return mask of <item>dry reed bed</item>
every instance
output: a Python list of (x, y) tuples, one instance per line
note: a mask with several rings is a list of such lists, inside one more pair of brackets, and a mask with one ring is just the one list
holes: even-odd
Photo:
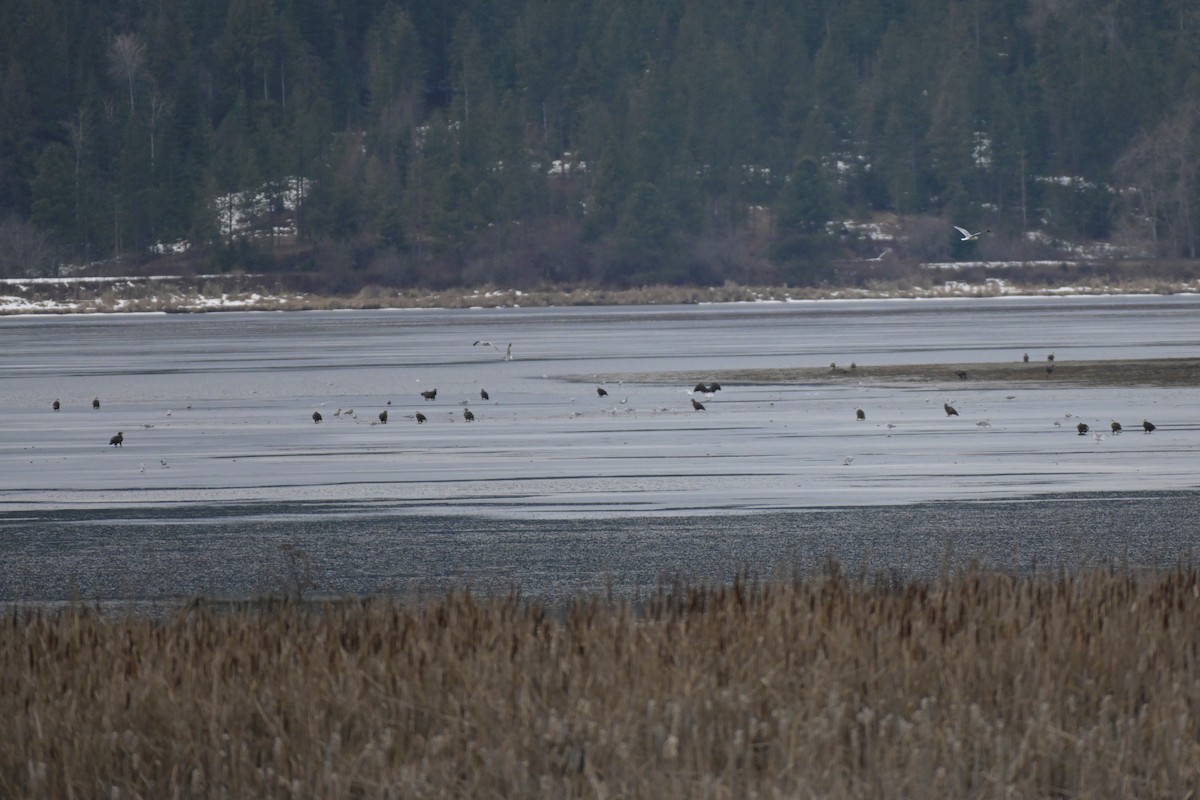
[(1200, 784), (1198, 648), (1200, 636), (1200, 574), (1185, 568), (1144, 578), (1103, 573), (1031, 577), (971, 573), (933, 585), (882, 586), (830, 575), (786, 583), (736, 582), (729, 587), (664, 589), (640, 610), (585, 598), (558, 614), (512, 597), (479, 599), (464, 593), (412, 605), (390, 600), (222, 613), (199, 604), (169, 619), (110, 618), (84, 608), (48, 613), (10, 613), (0, 636), (0, 796), (9, 797), (898, 797), (1185, 797)]

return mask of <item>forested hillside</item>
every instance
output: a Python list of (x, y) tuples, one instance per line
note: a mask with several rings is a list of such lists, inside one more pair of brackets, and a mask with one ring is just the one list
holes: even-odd
[[(924, 259), (986, 254), (1020, 257), (1055, 239), (1117, 241), (1162, 258), (1194, 258), (1200, 234), (1200, 5), (1184, 0), (306, 0), (8, 0), (0, 6), (0, 275), (53, 274), (66, 266), (106, 262), (130, 271), (157, 257), (190, 269), (301, 273), (337, 291), (369, 282), (405, 286), (770, 282), (809, 283), (831, 280), (836, 264), (873, 258), (883, 249), (849, 221), (886, 220), (897, 235), (891, 258)], [(949, 223), (994, 231), (982, 242), (956, 243)]]

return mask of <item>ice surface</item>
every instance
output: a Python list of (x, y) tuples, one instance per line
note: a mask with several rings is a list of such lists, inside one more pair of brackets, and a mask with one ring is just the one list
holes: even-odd
[[(1054, 352), (1058, 361), (1193, 356), (1200, 345), (1200, 297), (1140, 297), (812, 302), (691, 307), (369, 311), (0, 318), (0, 519), (3, 555), (33, 585), (92, 569), (86, 588), (101, 596), (123, 595), (163, 569), (174, 591), (246, 590), (265, 581), (245, 577), (263, 564), (265, 543), (303, 539), (322, 556), (329, 585), (340, 590), (379, 589), (420, 573), (437, 584), (485, 574), (498, 581), (532, 571), (540, 586), (570, 581), (574, 569), (593, 583), (620, 558), (610, 548), (667, 548), (643, 566), (697, 572), (720, 551), (718, 573), (751, 551), (725, 548), (724, 536), (758, 541), (739, 520), (754, 516), (769, 531), (786, 514), (897, 508), (934, 501), (992, 502), (1104, 492), (1111, 496), (1194, 490), (1200, 447), (1192, 388), (997, 385), (956, 380), (907, 385), (737, 385), (722, 376), (732, 368), (1012, 361)], [(375, 535), (391, 544), (372, 557), (381, 565), (405, 547), (404, 568), (372, 568), (337, 549), (338, 530), (368, 553)], [(669, 385), (610, 381), (597, 397), (597, 376), (679, 372), (688, 378)], [(552, 546), (560, 532), (566, 545), (600, 560), (572, 566), (568, 550), (546, 565), (533, 541)], [(715, 380), (724, 387), (694, 412), (690, 392), (696, 382)], [(797, 557), (790, 533), (751, 563)], [(0, 596), (41, 596), (10, 576)], [(155, 548), (170, 525), (186, 529), (165, 554)], [(405, 519), (421, 520), (434, 539), (415, 534)], [(1150, 436), (1137, 429), (1144, 416), (1159, 426)], [(672, 529), (669, 545), (643, 533)], [(1127, 432), (1111, 436), (1109, 419), (1121, 420)], [(693, 533), (703, 550), (682, 556)], [(1079, 420), (1101, 435), (1077, 436)], [(124, 432), (123, 448), (107, 444), (116, 431)], [(143, 542), (140, 524), (160, 532)], [(935, 553), (909, 554), (929, 566)], [(425, 402), (419, 392), (434, 388), (438, 399)], [(944, 415), (947, 400), (961, 416)], [(860, 547), (887, 550), (879, 540)]]
[[(367, 501), (420, 512), (574, 516), (731, 512), (1031, 495), (1040, 492), (1185, 489), (1195, 486), (1200, 432), (1191, 413), (1193, 389), (998, 385), (957, 381), (904, 385), (735, 385), (721, 378), (731, 368), (1001, 361), (1055, 352), (1058, 360), (1187, 356), (1200, 344), (1200, 299), (1157, 298), (859, 302), (669, 308), (481, 310), (14, 318), (0, 320), (5, 352), (0, 373), (0, 497), (8, 510), (218, 502)], [(600, 398), (589, 375), (687, 373), (677, 385), (611, 384)], [(689, 392), (696, 381), (717, 379), (725, 388), (694, 412)], [(1160, 426), (1150, 437), (1135, 428), (1145, 416)], [(1087, 422), (1100, 437), (1076, 435), (1078, 421)], [(1128, 431), (1110, 436), (1109, 419), (1121, 419)], [(106, 444), (117, 430), (125, 433), (123, 448)], [(948, 400), (961, 412), (948, 419), (941, 407)], [(423, 401), (419, 392), (437, 387), (437, 401)], [(471, 407), (477, 421), (463, 422), (462, 408)], [(482, 337), (500, 348), (471, 345)], [(514, 360), (501, 356), (512, 340)]]

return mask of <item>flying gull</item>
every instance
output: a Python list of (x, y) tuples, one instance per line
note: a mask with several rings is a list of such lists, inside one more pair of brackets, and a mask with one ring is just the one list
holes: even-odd
[(953, 226), (962, 236), (961, 241), (968, 241), (977, 240), (982, 234), (990, 233), (990, 229), (985, 230), (973, 233), (959, 226)]

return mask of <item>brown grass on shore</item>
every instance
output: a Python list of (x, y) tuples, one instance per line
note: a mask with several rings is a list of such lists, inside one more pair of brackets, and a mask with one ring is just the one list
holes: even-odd
[(389, 600), (221, 613), (199, 604), (169, 619), (106, 617), (88, 609), (8, 614), (0, 640), (0, 797), (31, 797), (957, 797), (1186, 797), (1200, 782), (1200, 573), (1185, 567), (1168, 574), (1138, 577), (1105, 573), (1028, 577), (972, 573), (931, 586), (867, 584), (837, 575), (780, 583), (663, 590), (641, 611), (584, 598), (559, 615), (511, 597), (480, 600), (464, 593), (414, 605)]

